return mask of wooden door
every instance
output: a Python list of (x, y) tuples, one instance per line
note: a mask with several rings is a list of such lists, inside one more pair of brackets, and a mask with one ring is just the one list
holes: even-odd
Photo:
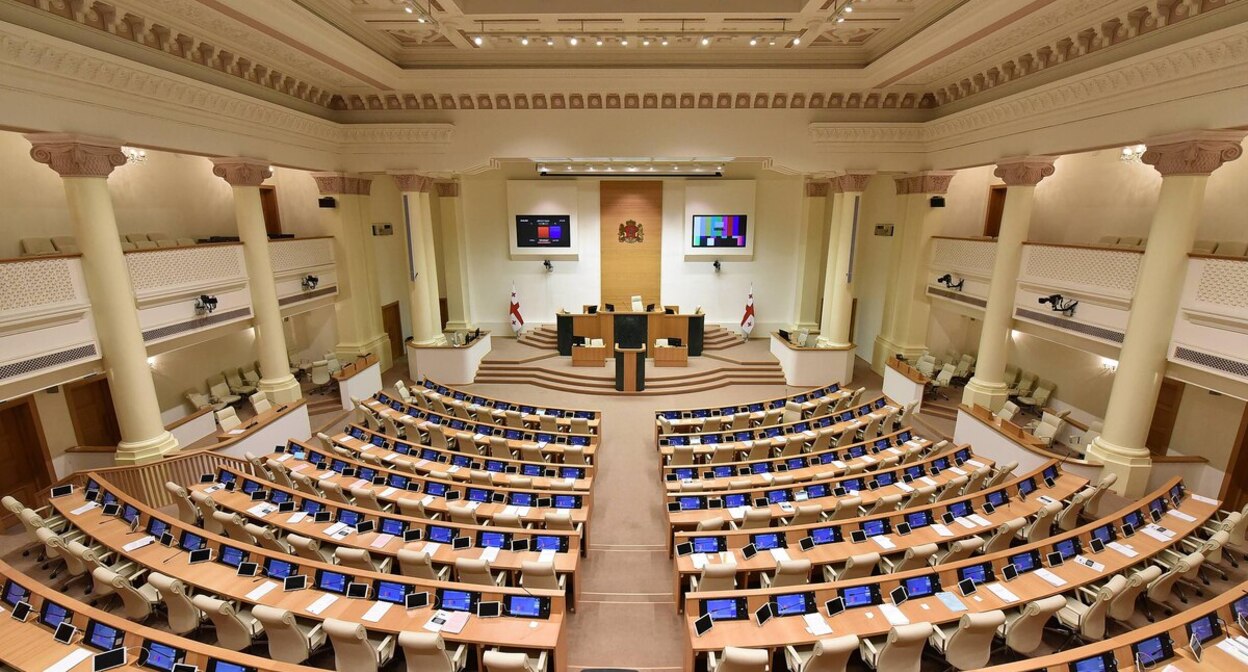
[(1159, 456), (1167, 454), (1185, 385), (1183, 382), (1168, 378), (1163, 378), (1146, 443), (1151, 453)]
[(439, 301), (440, 323), (440, 328), (444, 331), (449, 320), (449, 306), (447, 298), (440, 298)]
[(1228, 468), (1225, 474), (1219, 498), (1223, 503), (1223, 508), (1227, 510), (1240, 510), (1248, 501), (1248, 451), (1244, 448), (1248, 440), (1248, 407), (1246, 407), (1240, 423), (1239, 428), (1228, 464)]
[(984, 225), (984, 236), (994, 238), (998, 237), (1007, 193), (1005, 185), (991, 185), (989, 189), (988, 202)]
[(271, 235), (282, 233), (282, 229), (276, 191), (276, 187), (272, 186), (260, 186), (260, 193), (263, 215), (267, 233)]
[[(43, 496), (54, 480), (54, 472), (33, 397), (28, 396), (0, 404), (0, 457), (3, 461), (3, 467), (0, 471), (0, 496), (11, 495), (28, 506), (35, 507), (39, 506)], [(9, 514), (6, 510), (0, 509), (0, 530), (18, 523), (16, 516)]]
[(382, 307), (383, 328), (386, 332), (390, 342), (392, 358), (396, 359), (405, 355), (406, 353), (403, 347), (403, 340), (401, 317), (399, 302), (395, 301)]
[(102, 375), (66, 384), (63, 389), (78, 445), (89, 446), (115, 446), (122, 440), (107, 377)]

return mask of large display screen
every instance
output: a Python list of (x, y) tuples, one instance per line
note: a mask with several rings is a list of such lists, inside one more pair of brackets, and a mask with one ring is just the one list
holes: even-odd
[(570, 231), (570, 215), (516, 215), (516, 239), (518, 248), (571, 248)]
[(692, 225), (692, 247), (697, 248), (746, 248), (746, 215), (694, 215)]

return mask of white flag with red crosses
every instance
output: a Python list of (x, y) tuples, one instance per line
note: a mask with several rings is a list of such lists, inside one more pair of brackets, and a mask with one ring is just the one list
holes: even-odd
[(743, 335), (748, 339), (755, 325), (755, 315), (753, 289), (751, 284), (743, 317), (740, 324)]
[(521, 314), (519, 300), (513, 283), (510, 300), (510, 307), (509, 314), (511, 326), (514, 332), (519, 335), (523, 329), (524, 321)]

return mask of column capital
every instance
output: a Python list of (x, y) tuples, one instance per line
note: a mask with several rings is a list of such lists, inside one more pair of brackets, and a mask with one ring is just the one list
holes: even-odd
[(921, 194), (945, 194), (951, 181), (956, 173), (952, 171), (924, 171), (920, 172), (895, 176), (896, 195)]
[(1163, 177), (1185, 175), (1208, 176), (1225, 163), (1239, 158), (1243, 153), (1242, 141), (1248, 132), (1237, 130), (1198, 130), (1163, 136), (1146, 141), (1147, 149), (1141, 157), (1143, 163), (1153, 166)]
[(124, 165), (127, 160), (121, 149), (121, 142), (112, 139), (63, 133), (36, 133), (23, 136), (33, 145), (29, 155), (36, 161), (47, 165), (62, 177), (94, 177), (107, 178), (115, 168)]
[(272, 172), (267, 162), (256, 159), (240, 157), (215, 157), (211, 159), (213, 166), (213, 174), (224, 179), (229, 185), (237, 187), (241, 186), (258, 187), (267, 179), (272, 176)]
[(809, 180), (804, 183), (804, 192), (806, 197), (814, 198), (827, 196), (830, 188), (830, 183), (826, 180)]
[(1044, 178), (1052, 175), (1055, 171), (1054, 163), (1057, 156), (1018, 156), (999, 160), (994, 171), (995, 176), (1002, 179), (1007, 186), (1035, 186)]
[(341, 172), (321, 172), (312, 174), (321, 196), (338, 195), (370, 195), (372, 178)]
[(875, 174), (875, 171), (852, 171), (845, 174), (836, 176), (830, 178), (830, 188), (833, 193), (864, 192), (869, 181)]
[(392, 171), (388, 173), (394, 180), (399, 191), (402, 192), (412, 192), (427, 193), (433, 190), (434, 186), (434, 178), (416, 173), (412, 171)]
[(437, 196), (445, 198), (454, 198), (460, 196), (460, 183), (456, 181), (435, 182), (435, 187)]

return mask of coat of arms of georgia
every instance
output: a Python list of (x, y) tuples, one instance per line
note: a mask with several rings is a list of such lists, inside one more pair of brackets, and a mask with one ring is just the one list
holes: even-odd
[(624, 243), (631, 243), (642, 242), (644, 238), (644, 225), (633, 220), (629, 220), (619, 225), (618, 234), (618, 241)]

